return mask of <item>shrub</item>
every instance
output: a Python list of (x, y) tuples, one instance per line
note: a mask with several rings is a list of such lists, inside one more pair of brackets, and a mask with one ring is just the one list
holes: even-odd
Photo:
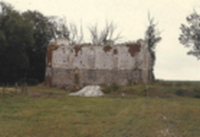
[(111, 85), (111, 89), (112, 91), (116, 91), (119, 90), (120, 86), (115, 83), (112, 83)]
[(182, 89), (179, 89), (174, 93), (179, 96), (183, 96), (184, 92)]
[(110, 94), (112, 91), (110, 87), (111, 86), (104, 86), (102, 89), (102, 91), (106, 94)]
[(194, 97), (196, 98), (200, 98), (200, 91), (196, 89), (194, 89)]
[(120, 88), (120, 86), (115, 83), (112, 83), (112, 84), (108, 86), (104, 86), (102, 89), (102, 91), (106, 94), (108, 94), (112, 92), (117, 92)]
[(176, 87), (181, 87), (183, 84), (180, 82), (178, 82), (174, 84)]

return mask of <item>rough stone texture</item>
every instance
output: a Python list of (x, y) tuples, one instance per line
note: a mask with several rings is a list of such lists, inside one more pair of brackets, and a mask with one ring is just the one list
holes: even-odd
[(139, 81), (146, 82), (151, 80), (150, 72), (151, 72), (150, 56), (146, 42), (142, 40), (139, 40), (135, 43), (128, 43), (113, 45), (114, 46), (106, 45), (104, 46), (87, 44), (77, 45), (73, 46), (69, 45), (67, 40), (63, 39), (59, 39), (54, 42), (48, 47), (47, 56), (46, 72), (45, 83), (48, 86), (63, 86), (76, 85), (99, 84), (107, 84), (116, 83), (121, 85), (125, 85), (129, 82)]
[(87, 86), (82, 89), (81, 90), (74, 93), (71, 93), (68, 95), (73, 96), (81, 96), (90, 97), (94, 97), (103, 96), (104, 95), (102, 91), (101, 90), (100, 86), (96, 85), (89, 85), (91, 86)]

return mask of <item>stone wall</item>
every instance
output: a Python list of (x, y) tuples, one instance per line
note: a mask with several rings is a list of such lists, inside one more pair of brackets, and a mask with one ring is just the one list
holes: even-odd
[(59, 39), (49, 45), (47, 53), (47, 62), (45, 84), (48, 86), (65, 86), (77, 84), (77, 85), (98, 84), (109, 84), (116, 83), (121, 85), (125, 85), (129, 82), (139, 81), (146, 82), (151, 80), (150, 59), (150, 54), (149, 54), (146, 42), (142, 40), (139, 40), (135, 43), (128, 43), (113, 45), (112, 46), (108, 45), (93, 45), (89, 44), (75, 45), (76, 46), (69, 45), (67, 40), (63, 39)]

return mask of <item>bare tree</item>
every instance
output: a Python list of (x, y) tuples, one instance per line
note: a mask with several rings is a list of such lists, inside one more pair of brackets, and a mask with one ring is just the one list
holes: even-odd
[(97, 24), (91, 27), (89, 27), (89, 30), (91, 34), (92, 43), (94, 44), (98, 44), (99, 43), (99, 39), (97, 27)]
[(67, 23), (65, 19), (64, 18), (60, 18), (62, 19), (59, 19), (57, 26), (57, 33), (59, 37), (63, 37), (68, 39), (69, 41), (70, 39), (70, 31), (67, 25)]
[(78, 44), (80, 44), (83, 40), (83, 34), (82, 25), (80, 25), (80, 34), (78, 31), (77, 26), (73, 23), (71, 23), (70, 26), (70, 37), (69, 35), (70, 43), (71, 45)]
[(82, 22), (80, 25), (80, 31), (79, 33), (78, 28), (76, 24), (74, 23), (72, 23), (68, 24), (65, 18), (61, 18), (56, 22), (53, 23), (57, 26), (56, 27), (57, 37), (63, 37), (69, 40), (70, 45), (72, 45), (79, 44), (83, 42), (83, 36), (84, 38), (82, 27)]
[(112, 45), (117, 41), (122, 38), (121, 34), (119, 32), (114, 38), (114, 33), (117, 27), (113, 24), (113, 22), (109, 23), (106, 23), (106, 24), (105, 28), (101, 31), (99, 33), (97, 24), (91, 27), (89, 27), (89, 30), (91, 35), (92, 43), (96, 45), (96, 44), (105, 45), (107, 44)]

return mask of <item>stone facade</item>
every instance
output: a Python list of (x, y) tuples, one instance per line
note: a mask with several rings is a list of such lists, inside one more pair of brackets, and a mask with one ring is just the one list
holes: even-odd
[(72, 85), (77, 85), (100, 84), (109, 84), (116, 83), (121, 85), (125, 85), (131, 82), (139, 81), (142, 82), (147, 82), (151, 80), (151, 71), (150, 56), (146, 42), (142, 40), (138, 40), (137, 42), (133, 43), (128, 43), (112, 45), (99, 45), (83, 44), (74, 46), (70, 45), (66, 39), (58, 39), (49, 45), (47, 52), (46, 69), (45, 84), (48, 86), (58, 86), (60, 87)]

